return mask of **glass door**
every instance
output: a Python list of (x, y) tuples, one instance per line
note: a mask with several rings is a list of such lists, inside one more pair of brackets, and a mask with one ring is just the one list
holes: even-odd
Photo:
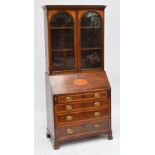
[(74, 38), (75, 22), (72, 15), (66, 11), (67, 12), (58, 12), (53, 15), (50, 22), (50, 26), (51, 32), (50, 30), (51, 36), (51, 52), (52, 72), (53, 72), (72, 71), (76, 69), (75, 54), (75, 42)]
[(79, 29), (80, 37), (80, 50), (79, 48), (80, 54), (80, 68), (81, 70), (90, 69), (95, 69), (102, 68), (103, 60), (103, 45), (102, 40), (103, 42), (102, 35), (103, 37), (102, 30), (102, 18), (99, 13), (91, 11), (86, 11), (88, 12), (81, 12), (80, 17)]

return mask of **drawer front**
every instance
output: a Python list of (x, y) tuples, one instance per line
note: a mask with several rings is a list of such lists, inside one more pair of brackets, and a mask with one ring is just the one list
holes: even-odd
[(103, 131), (108, 131), (110, 126), (110, 122), (107, 118), (107, 120), (101, 120), (95, 121), (88, 123), (83, 123), (76, 125), (69, 125), (61, 127), (57, 127), (56, 130), (56, 137), (59, 139), (64, 139), (78, 136), (87, 134), (91, 133), (95, 133)]
[(61, 125), (75, 122), (85, 121), (91, 119), (107, 118), (109, 118), (109, 108), (107, 107), (104, 108), (99, 110), (87, 111), (89, 110), (81, 112), (76, 112), (65, 114), (57, 114), (56, 117), (56, 121), (57, 125)]
[(108, 103), (108, 99), (104, 99), (100, 100), (96, 100), (92, 101), (94, 100), (88, 101), (74, 102), (62, 104), (57, 104), (55, 105), (56, 113), (66, 112), (70, 112), (68, 113), (78, 110), (90, 109), (94, 108), (92, 109), (97, 108), (107, 108), (109, 104)]
[(104, 92), (93, 92), (89, 93), (77, 94), (70, 95), (60, 96), (58, 98), (58, 103), (65, 103), (63, 102), (67, 103), (65, 102), (69, 103), (69, 102), (82, 100), (83, 102), (83, 100), (94, 99), (106, 98), (107, 96), (107, 91), (102, 91)]

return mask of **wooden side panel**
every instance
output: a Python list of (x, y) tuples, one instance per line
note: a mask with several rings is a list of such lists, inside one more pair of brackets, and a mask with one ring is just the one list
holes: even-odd
[(110, 132), (112, 130), (111, 123), (112, 125), (111, 121), (112, 117), (111, 106), (111, 89), (109, 89), (108, 92), (109, 104), (109, 108), (110, 120)]
[(49, 59), (48, 46), (48, 26), (47, 22), (48, 24), (47, 17), (47, 11), (48, 10), (44, 9), (44, 28), (45, 42), (45, 61), (46, 71), (49, 75)]
[(50, 84), (49, 81), (49, 77), (47, 73), (45, 73), (46, 87), (46, 105), (47, 119), (47, 127), (50, 132), (55, 139), (55, 134), (54, 127), (55, 129), (54, 124), (54, 106), (53, 97)]

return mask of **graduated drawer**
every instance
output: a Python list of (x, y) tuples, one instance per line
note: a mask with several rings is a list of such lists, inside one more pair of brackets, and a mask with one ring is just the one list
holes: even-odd
[(70, 102), (74, 101), (78, 101), (82, 100), (83, 101), (84, 100), (93, 99), (106, 98), (107, 96), (107, 91), (104, 91), (100, 92), (96, 92), (84, 93), (68, 95), (58, 96), (58, 103)]
[(106, 99), (98, 100), (85, 101), (77, 102), (73, 102), (67, 103), (67, 102), (64, 104), (57, 104), (55, 105), (56, 113), (66, 112), (70, 112), (78, 110), (82, 110), (96, 108), (100, 108), (107, 107), (109, 106), (107, 97)]
[(92, 121), (88, 123), (89, 122), (85, 123), (83, 123), (76, 125), (78, 124), (74, 125), (69, 125), (61, 127), (57, 127), (56, 130), (56, 137), (59, 139), (64, 139), (68, 138), (67, 139), (75, 137), (75, 138), (81, 135), (81, 136), (87, 134), (91, 134), (103, 131), (105, 131), (105, 132), (109, 130), (110, 124), (110, 122), (107, 118), (106, 120), (102, 120)]
[(79, 112), (75, 112), (63, 114), (56, 114), (56, 121), (57, 125), (67, 124), (69, 123), (73, 123), (77, 122), (84, 121), (92, 119), (107, 118), (109, 118), (109, 109), (108, 107), (104, 107), (104, 108), (97, 110), (93, 110), (95, 109), (91, 110), (83, 111)]

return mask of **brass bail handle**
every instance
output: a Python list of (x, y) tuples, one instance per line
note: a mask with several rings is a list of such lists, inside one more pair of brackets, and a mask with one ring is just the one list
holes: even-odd
[(100, 93), (96, 93), (94, 94), (95, 98), (100, 98)]
[(95, 117), (99, 117), (100, 116), (100, 112), (95, 112), (94, 115)]
[(68, 96), (66, 98), (67, 103), (68, 102), (72, 101), (72, 97)]
[(67, 129), (67, 133), (70, 134), (71, 134), (75, 131), (72, 129)]
[(101, 127), (100, 124), (95, 124), (94, 127), (98, 129), (99, 128)]
[(69, 115), (70, 116), (66, 116), (66, 121), (70, 121), (73, 120), (73, 116)]
[(66, 110), (72, 110), (72, 105), (66, 105)]
[(94, 105), (95, 107), (99, 107), (100, 106), (100, 102), (95, 102)]

